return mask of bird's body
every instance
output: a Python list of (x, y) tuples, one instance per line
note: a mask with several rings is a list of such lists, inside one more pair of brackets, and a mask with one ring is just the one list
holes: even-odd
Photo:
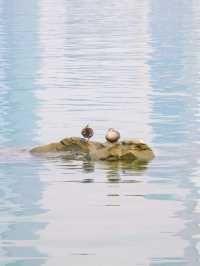
[(110, 128), (107, 132), (105, 137), (108, 142), (112, 143), (116, 143), (120, 138), (120, 133), (116, 130), (112, 128)]
[(87, 126), (83, 128), (81, 132), (82, 136), (88, 140), (92, 137), (94, 133), (93, 129), (88, 126), (90, 125), (87, 125)]

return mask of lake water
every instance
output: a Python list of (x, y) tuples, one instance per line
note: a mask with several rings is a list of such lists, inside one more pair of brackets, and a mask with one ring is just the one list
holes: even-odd
[[(8, 1), (0, 0), (0, 200), (0, 266), (140, 266), (200, 266), (200, 260), (200, 156), (200, 0), (173, 0), (169, 1), (149, 0), (113, 0), (107, 1), (93, 0), (32, 0)], [(141, 138), (155, 150), (156, 157), (150, 164), (137, 167), (133, 164), (103, 163), (68, 161), (57, 155), (35, 157), (30, 155), (28, 151), (32, 147), (59, 140), (68, 136), (80, 136), (80, 129), (88, 123), (93, 127), (95, 132), (94, 139), (103, 141), (106, 130), (111, 127), (118, 128), (123, 138)]]

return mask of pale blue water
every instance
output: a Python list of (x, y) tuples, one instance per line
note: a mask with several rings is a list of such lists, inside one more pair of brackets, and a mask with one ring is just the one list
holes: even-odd
[[(200, 266), (200, 227), (200, 158), (200, 2), (184, 0), (158, 1), (143, 0), (105, 1), (52, 0), (6, 1), (0, 0), (0, 200), (0, 266), (53, 266), (57, 265), (84, 266)], [(34, 157), (29, 154), (28, 150), (35, 146), (55, 141), (67, 136), (80, 136), (80, 130), (88, 122), (95, 130), (95, 139), (103, 141), (106, 130), (111, 127), (119, 129), (123, 138), (141, 138), (151, 146), (156, 154), (156, 159), (147, 165), (140, 166), (112, 163), (98, 163), (75, 161), (67, 161), (61, 156), (53, 155)]]

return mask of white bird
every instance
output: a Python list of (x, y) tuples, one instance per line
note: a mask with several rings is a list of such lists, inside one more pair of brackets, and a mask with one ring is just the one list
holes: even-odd
[(105, 137), (108, 142), (113, 143), (117, 142), (120, 138), (120, 133), (116, 130), (112, 128), (110, 128), (107, 132)]

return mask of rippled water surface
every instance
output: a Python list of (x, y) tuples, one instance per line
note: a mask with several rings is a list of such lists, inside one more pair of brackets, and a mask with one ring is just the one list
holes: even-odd
[[(200, 220), (200, 180), (200, 25), (200, 2), (196, 0), (174, 0), (170, 1), (148, 0), (112, 0), (108, 1), (90, 0), (32, 0), (8, 1), (0, 0), (0, 213), (0, 266), (53, 266), (57, 265), (88, 266), (200, 266), (199, 224)], [(67, 136), (80, 136), (80, 130), (87, 122), (96, 130), (94, 139), (103, 141), (106, 130), (111, 127), (119, 129), (123, 138), (141, 138), (152, 147), (157, 157), (150, 163), (145, 165), (117, 163), (70, 161), (58, 155), (33, 156), (27, 151), (32, 147), (58, 140)]]

